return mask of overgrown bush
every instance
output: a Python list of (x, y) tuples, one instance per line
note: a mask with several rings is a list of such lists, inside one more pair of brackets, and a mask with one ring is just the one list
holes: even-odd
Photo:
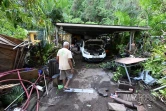
[(48, 60), (56, 57), (57, 52), (59, 49), (59, 48), (54, 46), (56, 45), (52, 43), (52, 44), (47, 43), (42, 49), (42, 51), (44, 63), (46, 63)]
[(115, 71), (117, 66), (116, 65), (114, 61), (110, 61), (112, 62), (104, 62), (100, 64), (100, 67), (104, 69), (108, 69), (114, 71)]
[(120, 66), (118, 68), (117, 66), (116, 72), (112, 73), (115, 75), (113, 75), (113, 79), (114, 81), (118, 81), (119, 79), (123, 77), (123, 75), (127, 74), (126, 73), (124, 68)]
[[(20, 86), (16, 86), (12, 88), (10, 92), (0, 97), (1, 100), (4, 106), (7, 106), (8, 105), (13, 101), (20, 95), (21, 95), (22, 91), (23, 93), (23, 88)], [(24, 98), (23, 95), (14, 103), (19, 104), (23, 101)]]
[(113, 79), (114, 81), (118, 81), (121, 77), (123, 77), (124, 74), (126, 74), (125, 69), (123, 67), (119, 66), (116, 65), (114, 61), (110, 61), (112, 62), (108, 62), (100, 64), (100, 67), (104, 69), (112, 70), (114, 75), (113, 74)]
[(42, 46), (43, 45), (38, 45), (34, 46), (30, 52), (30, 55), (28, 65), (32, 67), (36, 66), (34, 67), (45, 65), (49, 59), (55, 58), (58, 50), (60, 48), (56, 47), (55, 46), (52, 42), (52, 44), (46, 43), (46, 45)]
[[(162, 85), (160, 86), (166, 85), (166, 79), (160, 79), (166, 76), (165, 69), (166, 71), (166, 63), (165, 65), (166, 59), (166, 53), (165, 55), (166, 49), (166, 45), (165, 45), (166, 43), (162, 40), (155, 40), (158, 42), (153, 42), (153, 48), (151, 56), (143, 65), (145, 70), (149, 70), (153, 73), (151, 73), (154, 78), (159, 79), (158, 84)], [(166, 100), (166, 89), (163, 89), (159, 90), (159, 92), (153, 92), (153, 95), (157, 96), (161, 96), (165, 98)]]
[(166, 60), (166, 54), (165, 56), (164, 51), (166, 51), (166, 47), (165, 49), (164, 45), (161, 44), (157, 46), (153, 49), (153, 52), (151, 58), (146, 61), (143, 65), (144, 65), (144, 69), (146, 70), (150, 70), (152, 73), (152, 75), (153, 77), (158, 79), (162, 77), (163, 76), (164, 76), (162, 73), (162, 71), (165, 67), (166, 69), (166, 65), (164, 64), (163, 64)]

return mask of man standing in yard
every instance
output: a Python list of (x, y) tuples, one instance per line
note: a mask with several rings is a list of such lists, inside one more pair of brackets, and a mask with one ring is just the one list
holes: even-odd
[[(74, 71), (72, 61), (72, 54), (70, 50), (69, 49), (69, 42), (64, 42), (63, 44), (63, 48), (60, 49), (57, 54), (57, 61), (59, 62), (60, 76), (60, 80), (63, 80), (64, 89), (68, 89), (68, 85), (70, 80), (72, 79)], [(67, 83), (66, 81), (67, 78)]]

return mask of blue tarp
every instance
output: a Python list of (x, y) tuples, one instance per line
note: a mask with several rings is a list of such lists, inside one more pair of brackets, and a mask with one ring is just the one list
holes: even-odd
[(138, 77), (134, 77), (134, 80), (142, 80), (146, 83), (145, 84), (151, 85), (156, 82), (156, 78), (155, 80), (151, 75), (150, 77), (149, 73), (151, 71), (147, 71), (143, 70), (140, 74), (140, 76)]

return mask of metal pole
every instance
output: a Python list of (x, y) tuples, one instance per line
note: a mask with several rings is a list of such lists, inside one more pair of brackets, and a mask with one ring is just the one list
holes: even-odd
[(129, 82), (130, 86), (131, 85), (131, 81), (127, 68), (125, 64), (123, 64), (123, 66), (125, 69)]
[[(23, 45), (21, 45), (22, 47), (28, 45), (34, 42), (29, 42)], [(35, 42), (35, 41), (34, 41)]]
[(45, 78), (45, 74), (43, 70), (44, 78), (44, 79), (46, 90), (47, 95), (48, 95), (48, 91), (46, 79)]
[(166, 87), (166, 85), (153, 89), (153, 91), (156, 91)]
[(59, 45), (58, 42), (59, 41), (58, 36), (58, 31), (57, 27), (55, 27), (56, 33), (56, 45), (58, 46)]
[(132, 32), (130, 32), (130, 36), (129, 45), (129, 51), (131, 51), (131, 46), (132, 36)]
[(13, 49), (15, 49), (25, 43), (27, 41), (23, 41), (23, 42), (14, 47)]
[(134, 40), (134, 34), (135, 32), (133, 30), (131, 33), (130, 31), (130, 35), (129, 46), (129, 51), (131, 51), (131, 45)]
[(63, 40), (63, 27), (61, 27), (61, 32), (62, 42)]

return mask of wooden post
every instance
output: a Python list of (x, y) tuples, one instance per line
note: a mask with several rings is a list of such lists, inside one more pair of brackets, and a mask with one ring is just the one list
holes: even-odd
[(130, 34), (129, 47), (129, 51), (131, 51), (131, 45), (134, 39), (134, 35), (135, 31), (131, 31)]
[(58, 29), (59, 28), (55, 27), (56, 35), (56, 45), (58, 46), (59, 45), (58, 42), (59, 42), (58, 35)]
[(21, 51), (19, 60), (17, 64), (17, 67), (15, 68), (19, 68), (19, 65), (23, 56), (24, 51), (24, 47), (22, 47), (20, 51)]
[(41, 50), (41, 43), (37, 43), (40, 45), (38, 45), (40, 54), (40, 59), (42, 66), (44, 64), (42, 51)]
[(15, 69), (17, 64), (16, 64), (18, 60), (19, 50), (19, 49), (18, 47), (16, 54), (14, 63), (13, 68), (14, 69)]

